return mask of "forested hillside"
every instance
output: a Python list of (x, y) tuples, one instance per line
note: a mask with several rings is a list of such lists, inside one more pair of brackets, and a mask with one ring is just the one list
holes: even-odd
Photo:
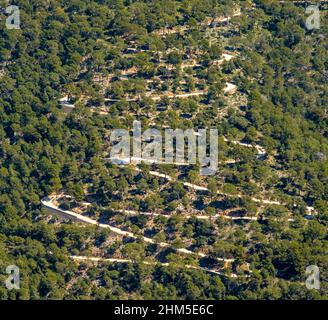
[[(325, 5), (321, 6), (320, 30), (306, 30), (305, 6), (274, 0), (239, 1), (225, 0), (69, 0), (11, 1), (20, 8), (21, 30), (6, 29), (3, 13), (0, 26), (0, 299), (327, 299), (328, 227), (328, 70), (327, 13)], [(217, 128), (219, 132), (219, 168), (215, 176), (200, 176), (198, 165), (185, 166), (142, 163), (119, 166), (108, 161), (109, 137), (113, 129), (122, 128), (131, 129), (135, 119), (141, 121), (143, 128), (180, 128), (184, 129)], [(8, 264), (20, 267), (21, 289), (8, 291), (3, 285)], [(306, 269), (310, 264), (320, 267), (321, 290), (310, 290), (305, 287)], [(92, 223), (63, 220), (49, 210), (51, 205), (58, 211), (72, 212)], [(5, 8), (8, 1), (0, 1), (0, 7)]]

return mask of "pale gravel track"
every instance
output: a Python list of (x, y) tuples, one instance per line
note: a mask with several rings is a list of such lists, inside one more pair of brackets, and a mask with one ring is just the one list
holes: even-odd
[[(70, 258), (74, 260), (79, 262), (83, 261), (87, 261), (95, 263), (100, 263), (104, 262), (113, 263), (133, 263), (133, 261), (129, 259), (104, 258), (97, 257), (79, 256), (70, 256)], [(187, 269), (191, 269), (202, 270), (209, 273), (227, 277), (236, 278), (242, 277), (245, 278), (249, 277), (249, 275), (241, 276), (243, 275), (238, 275), (234, 273), (226, 274), (213, 269), (211, 269), (200, 267), (189, 265), (184, 265), (183, 267)], [(153, 262), (145, 261), (140, 262), (146, 265), (158, 265), (166, 267), (170, 267), (170, 263)]]
[[(130, 237), (135, 239), (139, 238), (143, 239), (146, 243), (157, 244), (161, 247), (173, 247), (169, 244), (164, 242), (157, 242), (150, 238), (139, 235), (134, 234), (130, 232), (122, 230), (122, 229), (105, 224), (100, 223), (90, 218), (74, 212), (69, 210), (62, 210), (52, 202), (56, 200), (56, 196), (49, 196), (42, 199), (41, 202), (44, 207), (49, 210), (50, 213), (61, 216), (61, 217), (80, 222), (97, 226), (101, 228), (108, 229), (114, 233), (124, 236)], [(202, 258), (207, 256), (205, 254), (191, 251), (187, 249), (181, 248), (174, 248), (174, 250), (178, 252), (187, 254), (196, 255)], [(232, 262), (235, 260), (233, 259), (215, 258), (219, 261), (228, 262)]]

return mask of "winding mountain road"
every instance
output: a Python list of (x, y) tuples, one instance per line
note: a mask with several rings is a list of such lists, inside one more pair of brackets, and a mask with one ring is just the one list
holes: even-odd
[[(70, 256), (70, 258), (74, 260), (79, 262), (83, 261), (87, 261), (95, 263), (100, 263), (104, 262), (111, 263), (133, 263), (133, 261), (129, 259), (104, 258), (99, 257), (77, 256)], [(240, 277), (247, 278), (251, 276), (247, 275), (238, 275), (234, 273), (226, 274), (213, 269), (206, 268), (189, 265), (184, 265), (183, 267), (187, 269), (191, 269), (202, 270), (209, 273), (216, 274), (222, 276), (234, 278)], [(160, 265), (166, 267), (170, 266), (172, 264), (168, 263), (154, 262), (144, 261), (144, 260), (140, 262), (146, 265)]]
[[(97, 226), (101, 228), (108, 229), (114, 233), (124, 236), (130, 237), (135, 239), (142, 238), (145, 242), (153, 244), (157, 244), (161, 247), (172, 247), (169, 243), (161, 242), (157, 243), (157, 242), (150, 238), (139, 235), (134, 234), (130, 232), (105, 224), (100, 223), (90, 218), (74, 212), (69, 210), (65, 210), (61, 209), (56, 205), (53, 202), (57, 199), (56, 196), (48, 196), (41, 200), (42, 205), (52, 214), (61, 216), (63, 218)], [(196, 255), (200, 257), (206, 257), (206, 255), (202, 253), (195, 252), (182, 248), (172, 248), (178, 252), (187, 254)], [(233, 259), (215, 258), (219, 261), (228, 262), (232, 262), (235, 260)]]

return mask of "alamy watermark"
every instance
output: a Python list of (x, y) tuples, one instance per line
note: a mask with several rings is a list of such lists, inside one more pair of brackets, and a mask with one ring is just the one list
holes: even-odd
[(14, 265), (8, 265), (6, 269), (6, 273), (8, 276), (5, 280), (4, 282), (5, 286), (8, 290), (19, 290), (20, 288), (20, 270), (18, 266)]
[(320, 271), (318, 266), (314, 265), (311, 265), (306, 268), (306, 274), (309, 275), (306, 280), (306, 288), (310, 290), (313, 289), (320, 290)]
[(311, 5), (306, 8), (305, 13), (310, 16), (308, 16), (305, 22), (306, 28), (309, 30), (315, 30), (320, 29), (320, 12), (319, 5)]
[(16, 29), (20, 29), (21, 27), (20, 10), (18, 6), (14, 5), (9, 5), (4, 10), (0, 10), (5, 12), (6, 18), (5, 24), (7, 29), (11, 30)]
[[(133, 121), (133, 136), (131, 137), (129, 131), (124, 129), (114, 129), (109, 140), (113, 145), (110, 151), (110, 162), (117, 164), (125, 164), (143, 162), (161, 164), (175, 164), (179, 165), (200, 164), (200, 175), (214, 175), (218, 167), (218, 129), (209, 129), (209, 145), (207, 141), (206, 129), (201, 129), (196, 132), (192, 129), (185, 130), (179, 129), (165, 129), (163, 138), (162, 132), (156, 129), (148, 129), (142, 133), (141, 124), (139, 121)], [(133, 156), (130, 155), (133, 148)]]

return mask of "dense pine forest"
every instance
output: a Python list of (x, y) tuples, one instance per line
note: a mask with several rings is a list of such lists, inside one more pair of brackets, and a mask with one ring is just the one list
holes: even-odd
[[(328, 25), (326, 4), (320, 4), (320, 29), (307, 30), (305, 5), (291, 1), (265, 0), (244, 1), (222, 0), (23, 0), (10, 2), (20, 8), (21, 29), (7, 29), (5, 23), (6, 13), (0, 13), (0, 300), (50, 299), (270, 299), (328, 299), (328, 232)], [(135, 120), (140, 121), (143, 128), (194, 128), (217, 128), (219, 132), (219, 168), (214, 176), (200, 176), (198, 165), (150, 164), (145, 162), (120, 166), (109, 161), (110, 133), (116, 128), (131, 129)], [(17, 265), (20, 270), (20, 290), (8, 290), (4, 284), (7, 265)], [(311, 265), (320, 267), (321, 290), (306, 288), (306, 268)], [(49, 203), (60, 211), (73, 212), (96, 223), (82, 223), (61, 217), (49, 210)], [(7, 1), (0, 1), (0, 8), (7, 8)]]

